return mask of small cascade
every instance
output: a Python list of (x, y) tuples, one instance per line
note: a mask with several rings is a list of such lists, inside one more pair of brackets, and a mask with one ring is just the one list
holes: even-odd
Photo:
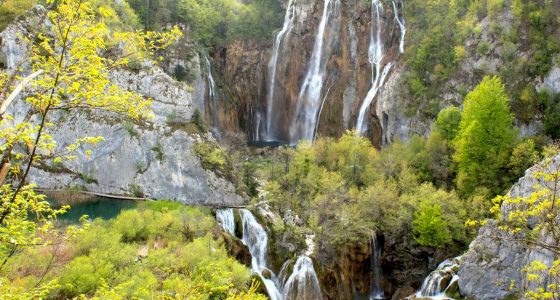
[(332, 27), (332, 17), (337, 15), (340, 8), (340, 0), (325, 0), (321, 19), (316, 36), (313, 50), (306, 75), (299, 93), (296, 109), (292, 119), (292, 123), (290, 127), (290, 144), (294, 144), (301, 140), (313, 140), (320, 107), (322, 103), (321, 96), (329, 55), (327, 50), (330, 48), (330, 40), (329, 35), (325, 36), (327, 24)]
[(212, 72), (212, 65), (210, 60), (208, 56), (205, 56), (205, 59), (207, 68), (208, 92), (208, 102), (210, 106), (211, 121), (212, 131), (219, 139), (220, 133), (218, 129), (218, 125), (217, 114), (219, 104), (217, 103), (218, 97), (216, 83), (213, 77)]
[(400, 0), (398, 5), (395, 1), (392, 1), (393, 9), (394, 10), (395, 20), (399, 26), (400, 30), (400, 38), (399, 49), (400, 53), (404, 53), (404, 44), (406, 32), (406, 25), (405, 21), (404, 16), (400, 16), (399, 15), (398, 6), (400, 5), (401, 10), (403, 14), (404, 15), (404, 3)]
[(317, 276), (314, 269), (312, 260), (308, 256), (302, 255), (297, 259), (292, 272), (285, 284), (283, 290), (283, 296), (285, 300), (300, 299), (322, 299), (321, 290)]
[(235, 225), (234, 212), (232, 208), (227, 208), (225, 209), (220, 209), (216, 211), (216, 218), (224, 230), (228, 232), (233, 235), (235, 235)]
[[(273, 121), (273, 104), (275, 89), (278, 58), (283, 41), (289, 39), (289, 33), (292, 28), (296, 13), (295, 8), (295, 0), (289, 0), (282, 29), (276, 34), (273, 46), (273, 50), (268, 68), (268, 84), (267, 107), (265, 134), (264, 139), (269, 141), (275, 139), (272, 131)], [(259, 134), (259, 128), (261, 124), (260, 120), (261, 118), (259, 114), (255, 130), (257, 139), (260, 138)]]
[(436, 270), (429, 274), (429, 275), (424, 281), (421, 288), (412, 298), (451, 299), (448, 294), (454, 292), (453, 289), (457, 288), (458, 279), (457, 273), (459, 266), (460, 257), (446, 260), (439, 265)]
[[(243, 228), (243, 235), (242, 242), (248, 247), (252, 257), (252, 271), (259, 275), (267, 290), (270, 298), (273, 300), (282, 300), (282, 295), (279, 288), (279, 284), (273, 272), (269, 269), (267, 267), (266, 257), (268, 244), (268, 235), (264, 229), (256, 220), (252, 213), (245, 209), (241, 209)], [(263, 275), (263, 271), (267, 271), (270, 275), (268, 278)]]
[[(306, 255), (299, 256), (293, 266), (292, 272), (288, 273), (292, 264), (291, 259), (284, 263), (277, 277), (272, 270), (267, 267), (266, 257), (268, 245), (268, 236), (265, 230), (256, 220), (254, 216), (249, 210), (241, 209), (241, 213), (243, 232), (242, 242), (247, 246), (252, 257), (252, 261), (251, 270), (260, 277), (267, 291), (271, 300), (322, 299), (322, 294), (318, 278), (314, 269), (312, 260)], [(230, 208), (226, 209), (220, 209), (216, 211), (216, 218), (224, 230), (234, 234), (236, 229), (233, 209)]]
[(371, 248), (372, 252), (371, 259), (371, 265), (372, 273), (370, 287), (370, 295), (369, 299), (373, 300), (374, 299), (385, 299), (384, 291), (381, 285), (382, 270), (381, 269), (381, 256), (382, 248), (378, 243), (378, 239), (375, 233), (376, 232), (372, 232), (371, 241)]

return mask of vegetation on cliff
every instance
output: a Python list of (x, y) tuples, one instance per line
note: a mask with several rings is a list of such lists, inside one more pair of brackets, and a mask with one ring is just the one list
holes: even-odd
[[(432, 119), (449, 100), (448, 95), (450, 91), (463, 95), (486, 75), (499, 75), (504, 81), (511, 99), (511, 104), (514, 115), (520, 120), (526, 122), (533, 120), (557, 118), (558, 101), (554, 97), (536, 89), (535, 82), (551, 70), (557, 59), (557, 54), (560, 50), (559, 11), (558, 3), (553, 1), (491, 0), (422, 1), (409, 0), (406, 4), (407, 28), (416, 33), (408, 36), (405, 57), (406, 72), (405, 79), (407, 88), (404, 92), (409, 103), (408, 110), (410, 114), (415, 114), (418, 110), (424, 115)], [(549, 135), (555, 130), (548, 128), (544, 132)]]
[(277, 0), (261, 0), (244, 2), (231, 0), (176, 0), (158, 1), (128, 0), (128, 2), (138, 15), (140, 20), (146, 29), (157, 30), (164, 28), (170, 24), (188, 24), (192, 37), (206, 47), (222, 46), (236, 39), (252, 39), (256, 40), (271, 39), (273, 31), (281, 26), (283, 18), (283, 12)]

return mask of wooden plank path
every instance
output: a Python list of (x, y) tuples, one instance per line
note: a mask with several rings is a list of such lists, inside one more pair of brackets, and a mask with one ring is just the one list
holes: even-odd
[[(103, 193), (86, 191), (59, 190), (55, 189), (43, 189), (37, 188), (36, 191), (44, 193), (76, 193), (78, 194), (95, 196), (112, 199), (121, 200), (146, 201), (158, 201), (158, 199), (149, 198), (143, 197), (139, 197), (119, 195)], [(206, 203), (202, 202), (192, 203), (192, 204), (179, 201), (176, 202), (191, 206), (199, 206), (219, 209), (224, 208), (245, 208), (252, 207), (257, 205), (244, 204), (234, 205), (227, 205), (219, 203)]]

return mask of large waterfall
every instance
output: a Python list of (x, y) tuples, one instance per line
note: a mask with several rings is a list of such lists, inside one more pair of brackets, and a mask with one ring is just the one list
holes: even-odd
[[(249, 210), (241, 209), (241, 214), (243, 230), (242, 242), (247, 246), (252, 257), (252, 263), (251, 270), (261, 278), (271, 299), (274, 300), (295, 300), (322, 299), (321, 291), (318, 279), (314, 269), (312, 261), (308, 256), (304, 255), (299, 256), (290, 275), (286, 274), (292, 261), (285, 262), (278, 276), (268, 267), (266, 258), (268, 245), (268, 236), (265, 230), (256, 220), (254, 216)], [(235, 228), (234, 213), (233, 209), (221, 209), (216, 211), (216, 217), (221, 226), (227, 231), (235, 235)], [(266, 277), (264, 274), (266, 270)]]
[[(289, 39), (289, 34), (293, 26), (294, 19), (296, 14), (295, 9), (295, 0), (289, 0), (282, 29), (276, 34), (274, 41), (273, 50), (268, 68), (268, 85), (267, 104), (266, 125), (263, 139), (269, 141), (275, 140), (276, 138), (272, 129), (273, 125), (273, 103), (275, 91), (278, 60), (279, 55), (283, 41)], [(260, 120), (260, 115), (256, 117), (259, 119), (256, 125), (257, 138), (260, 138), (259, 134)]]
[(330, 54), (330, 39), (327, 38), (331, 35), (325, 35), (327, 24), (332, 27), (333, 17), (337, 15), (340, 8), (340, 0), (325, 0), (321, 19), (316, 36), (313, 50), (305, 78), (301, 87), (296, 106), (296, 110), (292, 118), (290, 129), (290, 143), (294, 144), (301, 140), (313, 140), (317, 120), (321, 103), (321, 96), (327, 64)]

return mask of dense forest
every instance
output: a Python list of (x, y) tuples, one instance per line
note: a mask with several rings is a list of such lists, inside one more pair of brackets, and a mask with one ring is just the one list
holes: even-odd
[[(5, 0), (0, 5), (0, 299), (405, 299), (560, 299), (560, 244), (557, 201), (560, 164), (560, 2), (547, 0), (278, 1), (274, 0)], [(107, 203), (108, 216), (88, 207), (100, 199), (103, 203), (134, 202), (123, 210)], [(278, 136), (307, 136), (298, 131), (311, 132), (311, 139), (285, 140)]]

